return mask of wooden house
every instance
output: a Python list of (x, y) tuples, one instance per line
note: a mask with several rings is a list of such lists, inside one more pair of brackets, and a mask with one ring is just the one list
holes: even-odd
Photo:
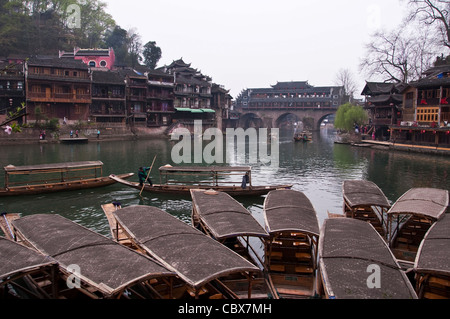
[(25, 65), (26, 93), (26, 100), (28, 116), (28, 121), (38, 121), (44, 118), (58, 118), (62, 122), (65, 118), (67, 122), (87, 121), (89, 116), (89, 107), (92, 101), (91, 96), (91, 76), (88, 66), (81, 61), (55, 58), (31, 58)]
[(90, 110), (90, 117), (96, 122), (116, 122), (120, 123), (125, 121), (127, 115), (126, 96), (126, 87), (125, 80), (118, 71), (104, 71), (94, 70), (92, 73), (92, 104)]
[(23, 64), (12, 63), (6, 62), (0, 62), (0, 115), (6, 114), (8, 111), (12, 111), (18, 107), (25, 102), (25, 79), (24, 75)]
[(440, 65), (432, 68), (426, 71), (423, 78), (417, 81), (410, 83), (403, 93), (403, 105), (402, 109), (403, 115), (402, 121), (391, 127), (391, 140), (400, 143), (410, 144), (436, 148), (446, 148), (450, 147), (450, 107), (449, 103), (450, 93), (450, 65)]

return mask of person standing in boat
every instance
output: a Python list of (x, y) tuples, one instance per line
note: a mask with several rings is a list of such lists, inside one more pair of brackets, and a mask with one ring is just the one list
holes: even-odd
[(244, 176), (242, 181), (242, 185), (241, 185), (243, 189), (246, 189), (247, 188), (247, 184), (250, 182), (249, 173), (247, 172)]
[(143, 186), (148, 176), (148, 183), (151, 185), (149, 186), (153, 186), (150, 176), (149, 177), (148, 175), (150, 168), (151, 167), (140, 167), (138, 171), (139, 182), (141, 187)]

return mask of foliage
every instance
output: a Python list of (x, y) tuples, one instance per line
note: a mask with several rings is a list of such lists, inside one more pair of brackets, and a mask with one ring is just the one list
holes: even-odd
[(161, 48), (156, 45), (156, 42), (152, 41), (151, 41), (144, 45), (143, 58), (144, 56), (144, 62), (146, 66), (153, 70), (155, 69), (158, 62), (161, 58), (162, 53)]
[(349, 103), (347, 103), (340, 106), (337, 112), (335, 122), (335, 127), (342, 130), (351, 131), (354, 129), (355, 125), (361, 126), (367, 123), (368, 119), (368, 115), (364, 108), (360, 106), (353, 105)]

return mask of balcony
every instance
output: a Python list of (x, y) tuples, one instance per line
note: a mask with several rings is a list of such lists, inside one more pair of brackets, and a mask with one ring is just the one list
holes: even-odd
[(34, 102), (55, 103), (91, 103), (91, 94), (84, 94), (62, 93), (52, 93), (46, 92), (42, 93), (32, 92), (28, 92), (27, 96), (27, 100)]

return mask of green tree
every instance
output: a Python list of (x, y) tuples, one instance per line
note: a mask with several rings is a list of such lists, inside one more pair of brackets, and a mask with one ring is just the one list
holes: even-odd
[(162, 54), (161, 48), (156, 45), (156, 42), (152, 41), (151, 41), (144, 45), (143, 58), (144, 56), (144, 62), (146, 66), (153, 70), (155, 69), (157, 64), (161, 58)]
[(335, 127), (342, 130), (351, 131), (354, 129), (355, 125), (361, 126), (367, 123), (368, 119), (368, 115), (364, 108), (360, 106), (353, 105), (349, 103), (347, 103), (340, 106), (337, 112), (335, 122)]

